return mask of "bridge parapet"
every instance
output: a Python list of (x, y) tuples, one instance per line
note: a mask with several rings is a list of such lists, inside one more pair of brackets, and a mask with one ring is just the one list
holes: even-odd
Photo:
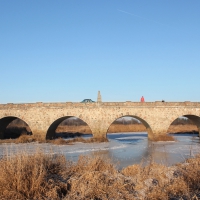
[(129, 101), (125, 102), (112, 102), (92, 103), (85, 103), (75, 102), (71, 102), (45, 103), (41, 102), (31, 103), (22, 103), (16, 104), (10, 103), (4, 104), (0, 104), (0, 109), (21, 109), (25, 108), (24, 109), (39, 107), (52, 108), (50, 107), (65, 108), (67, 107), (72, 108), (78, 107), (82, 108), (89, 107), (87, 108), (106, 107), (152, 107), (193, 107), (200, 108), (200, 102), (188, 102), (190, 101), (182, 102), (164, 102), (160, 101), (152, 102), (134, 102)]

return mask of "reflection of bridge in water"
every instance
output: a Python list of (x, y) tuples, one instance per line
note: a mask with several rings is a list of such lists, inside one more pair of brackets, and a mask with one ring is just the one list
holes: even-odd
[(18, 118), (26, 122), (34, 135), (39, 134), (47, 138), (53, 138), (55, 135), (55, 130), (62, 121), (70, 117), (75, 117), (79, 118), (88, 124), (94, 137), (106, 137), (106, 134), (111, 124), (117, 119), (124, 116), (128, 116), (133, 117), (141, 121), (145, 126), (147, 130), (149, 139), (153, 139), (160, 134), (166, 134), (171, 123), (180, 116), (184, 116), (193, 121), (200, 132), (200, 103), (196, 102), (125, 102), (120, 102), (76, 103), (69, 102), (63, 103), (41, 103), (7, 104), (0, 104), (0, 137), (4, 138), (4, 132), (9, 123)]

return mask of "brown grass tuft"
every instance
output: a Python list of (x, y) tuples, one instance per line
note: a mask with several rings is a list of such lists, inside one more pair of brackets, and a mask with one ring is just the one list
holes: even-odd
[(153, 138), (153, 141), (157, 142), (158, 141), (175, 141), (174, 137), (170, 135), (166, 135), (168, 134), (164, 135), (159, 135)]
[(41, 132), (35, 131), (33, 132), (36, 134), (32, 135), (26, 133), (28, 132), (21, 132), (21, 136), (20, 134), (19, 137), (11, 139), (0, 139), (0, 144), (5, 143), (17, 143), (15, 144), (22, 143), (27, 143), (34, 142), (45, 143), (47, 142), (45, 138)]
[(135, 189), (137, 192), (137, 197), (140, 199), (154, 199), (158, 200), (176, 198), (174, 197), (179, 197), (188, 196), (189, 192), (188, 189), (187, 182), (184, 181), (183, 177), (178, 177), (180, 176), (175, 177), (174, 174), (177, 169), (176, 167), (169, 167), (162, 165), (154, 163), (151, 163), (150, 165), (143, 167), (139, 166), (141, 165), (136, 165), (130, 166), (122, 170), (122, 174), (132, 177), (134, 180), (135, 185)]
[(67, 186), (64, 180), (64, 173), (66, 169), (67, 164), (65, 158), (61, 155), (57, 156), (47, 155), (41, 152), (37, 152), (31, 156), (26, 153), (22, 153), (14, 156), (9, 157), (7, 156), (0, 160), (0, 166), (1, 170), (0, 177), (0, 199), (59, 199), (66, 194), (67, 190)]
[(185, 183), (186, 181), (188, 185), (192, 190), (196, 191), (199, 191), (199, 195), (200, 193), (200, 155), (198, 155), (194, 158), (188, 159), (187, 158), (186, 163), (182, 164), (180, 164), (180, 172), (183, 176)]
[(77, 142), (88, 143), (92, 143), (96, 142), (99, 143), (103, 142), (107, 142), (110, 141), (106, 138), (93, 138), (85, 139), (81, 137), (79, 137), (72, 139), (68, 140), (62, 139), (64, 138), (60, 138), (53, 140), (48, 140), (49, 143), (52, 143), (56, 145), (63, 145), (72, 144)]
[(25, 143), (34, 142), (37, 140), (31, 135), (21, 135), (20, 137), (16, 139), (16, 143)]
[(15, 139), (8, 139), (0, 140), (0, 144), (5, 143), (17, 143), (15, 144), (22, 143), (38, 142), (41, 143), (51, 143), (57, 145), (69, 145), (77, 142), (88, 143), (92, 143), (96, 142), (99, 143), (104, 142), (108, 142), (110, 141), (106, 138), (93, 138), (85, 139), (81, 137), (74, 138), (72, 139), (66, 140), (62, 138), (58, 138), (53, 140), (46, 140), (45, 138), (38, 134), (34, 135), (24, 135), (26, 134), (22, 135), (19, 138)]
[(184, 163), (169, 167), (154, 163), (144, 167), (137, 165), (129, 166), (121, 171), (117, 171), (113, 165), (107, 160), (97, 157), (94, 158), (85, 156), (80, 156), (77, 163), (68, 162), (63, 155), (57, 155), (45, 154), (39, 151), (31, 155), (23, 152), (20, 154), (12, 156), (5, 156), (0, 161), (0, 167), (1, 171), (0, 176), (0, 199), (61, 199), (65, 200), (74, 199), (82, 200), (97, 199), (101, 200), (114, 199), (142, 199), (146, 200), (151, 199), (159, 200), (166, 199), (198, 199), (200, 192), (200, 156), (188, 160)]
[(66, 200), (73, 199), (100, 199), (104, 200), (111, 199), (131, 199), (131, 191), (134, 192), (133, 186), (133, 182), (122, 175), (117, 171), (109, 161), (101, 159), (100, 157), (93, 158), (87, 157), (80, 157), (77, 163), (73, 168), (73, 174), (69, 180), (70, 188), (70, 192), (66, 198)]
[(95, 142), (99, 143), (104, 142), (109, 142), (109, 140), (105, 137), (101, 137), (97, 138), (91, 137), (93, 138), (86, 139), (86, 143), (91, 143)]
[(59, 139), (52, 140), (48, 140), (48, 142), (56, 145), (66, 145), (71, 143), (67, 141), (69, 140), (65, 140), (62, 138), (57, 138)]

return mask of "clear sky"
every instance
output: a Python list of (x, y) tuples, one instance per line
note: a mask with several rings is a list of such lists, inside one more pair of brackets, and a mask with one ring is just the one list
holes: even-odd
[(200, 75), (200, 0), (70, 0), (0, 0), (0, 103), (47, 102), (64, 102), (68, 101), (79, 102), (86, 98), (90, 98), (96, 101), (98, 91), (100, 89), (103, 101), (139, 101), (143, 94), (146, 101), (157, 101), (161, 100), (170, 101), (200, 101), (199, 83)]

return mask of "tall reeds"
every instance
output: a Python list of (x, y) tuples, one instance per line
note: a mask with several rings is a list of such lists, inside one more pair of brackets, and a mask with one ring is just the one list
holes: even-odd
[(3, 157), (0, 161), (0, 167), (1, 171), (0, 176), (0, 199), (59, 199), (66, 195), (67, 189), (67, 185), (64, 181), (64, 175), (66, 171), (67, 165), (66, 159), (62, 155), (54, 156), (50, 154), (45, 154), (39, 151), (32, 155), (28, 155), (27, 153), (23, 152), (17, 155)]
[(183, 199), (187, 200), (192, 199), (198, 199), (200, 194), (200, 156), (196, 156), (195, 158), (189, 159), (182, 163), (169, 167), (154, 163), (144, 167), (141, 165), (135, 165), (125, 168), (121, 171), (116, 170), (114, 166), (107, 160), (97, 157), (93, 158), (89, 157), (81, 156), (76, 164), (69, 161), (62, 155), (46, 154), (40, 151), (38, 151), (30, 155), (26, 152), (22, 152), (11, 156), (4, 156), (0, 161), (0, 167), (1, 171), (0, 176), (0, 199), (5, 200), (9, 199), (26, 200), (40, 199), (67, 200), (71, 199), (86, 200), (97, 199), (101, 200), (114, 199), (118, 200), (119, 199), (146, 199), (144, 200), (153, 199), (157, 200), (170, 199)]

